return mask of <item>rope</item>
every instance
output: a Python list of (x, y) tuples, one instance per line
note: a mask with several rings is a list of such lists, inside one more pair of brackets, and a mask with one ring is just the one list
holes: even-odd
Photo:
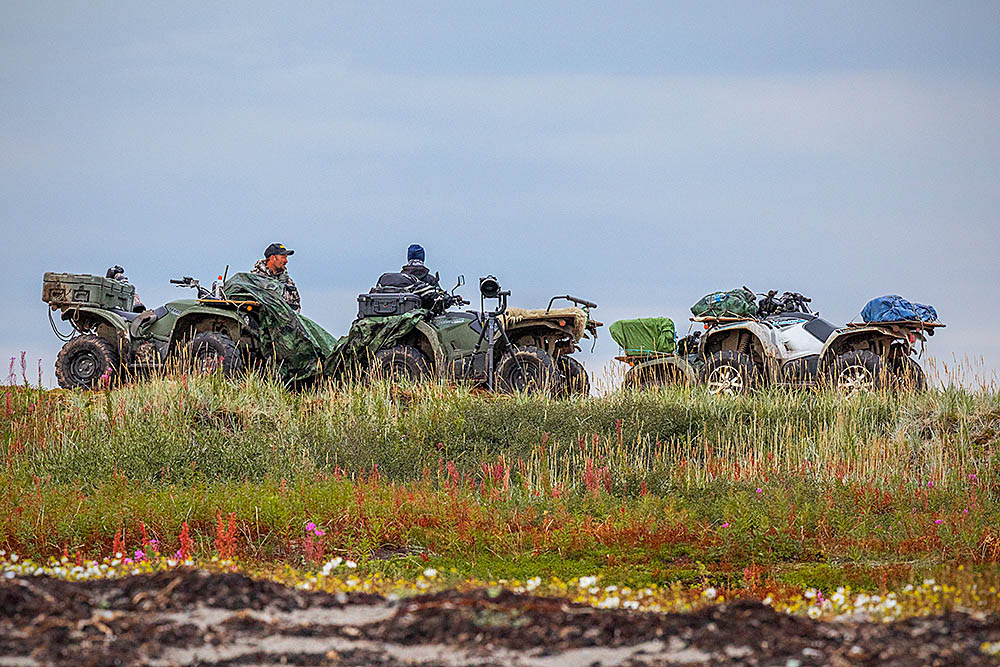
[(62, 334), (58, 329), (56, 325), (52, 316), (52, 310), (48, 308), (48, 316), (51, 328), (53, 332), (61, 341), (66, 342), (74, 338), (76, 333), (75, 329), (69, 334)]

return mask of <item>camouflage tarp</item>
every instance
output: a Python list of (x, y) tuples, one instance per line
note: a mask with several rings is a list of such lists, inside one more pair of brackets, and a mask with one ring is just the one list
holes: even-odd
[(394, 344), (410, 332), (428, 312), (424, 310), (415, 310), (403, 315), (362, 319), (354, 322), (347, 336), (336, 338), (310, 319), (295, 312), (282, 297), (282, 284), (270, 277), (247, 273), (237, 273), (225, 283), (223, 288), (227, 298), (233, 300), (253, 300), (262, 304), (256, 316), (260, 326), (260, 348), (268, 356), (282, 378), (289, 384), (333, 376), (357, 361), (364, 362), (367, 355)]

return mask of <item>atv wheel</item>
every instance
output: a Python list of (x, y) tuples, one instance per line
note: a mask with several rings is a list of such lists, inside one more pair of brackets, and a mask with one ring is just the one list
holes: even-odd
[(885, 387), (887, 378), (882, 358), (875, 353), (865, 350), (844, 353), (836, 358), (830, 370), (830, 380), (833, 387), (839, 390), (849, 397), (863, 393), (876, 391)]
[(582, 396), (588, 396), (590, 392), (590, 383), (588, 375), (583, 365), (576, 359), (569, 355), (561, 355), (556, 360), (557, 367), (563, 376), (564, 382), (561, 388), (560, 395), (568, 397), (577, 395)]
[(921, 392), (927, 390), (927, 382), (925, 373), (918, 362), (910, 357), (905, 357), (894, 364), (894, 381), (898, 388), (903, 391), (908, 391)]
[(557, 396), (562, 388), (562, 378), (552, 357), (542, 349), (531, 346), (514, 347), (503, 356), (496, 368), (496, 386), (498, 391), (505, 393), (523, 392), (531, 394), (538, 393), (550, 393)]
[(96, 335), (89, 334), (72, 339), (64, 345), (58, 354), (55, 365), (55, 372), (59, 386), (66, 389), (79, 388), (93, 389), (102, 386), (102, 377), (106, 377), (104, 386), (111, 387), (119, 371), (120, 361), (119, 354), (112, 343)]
[(736, 395), (744, 393), (756, 387), (759, 380), (758, 368), (749, 355), (741, 352), (730, 350), (724, 350), (712, 354), (708, 360), (703, 371), (703, 379), (710, 393), (714, 395)]
[(203, 332), (194, 336), (188, 345), (187, 352), (194, 372), (208, 374), (218, 370), (226, 377), (239, 373), (243, 366), (243, 359), (239, 353), (235, 342), (226, 334), (222, 332)]
[(380, 350), (373, 356), (372, 363), (369, 370), (373, 378), (384, 378), (394, 382), (402, 380), (417, 382), (427, 379), (431, 374), (430, 365), (426, 356), (417, 348), (407, 345), (398, 345), (393, 347)]
[(678, 386), (685, 386), (689, 384), (688, 378), (682, 370), (676, 366), (664, 364), (631, 368), (626, 372), (623, 382), (623, 387), (627, 389), (640, 390), (652, 390), (659, 387)]

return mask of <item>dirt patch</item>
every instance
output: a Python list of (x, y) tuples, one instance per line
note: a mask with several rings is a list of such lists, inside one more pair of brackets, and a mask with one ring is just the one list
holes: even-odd
[(76, 583), (42, 577), (5, 580), (0, 584), (0, 665), (56, 664), (71, 661), (81, 665), (144, 664), (213, 664), (378, 665), (431, 664), (528, 665), (621, 664), (625, 665), (726, 664), (738, 665), (997, 664), (979, 648), (986, 642), (1000, 642), (1000, 619), (955, 613), (888, 624), (822, 623), (786, 615), (754, 602), (731, 602), (688, 614), (665, 614), (595, 609), (558, 599), (484, 590), (462, 593), (452, 591), (391, 602), (370, 594), (328, 594), (298, 590), (236, 574), (214, 574), (185, 570), (122, 579)]

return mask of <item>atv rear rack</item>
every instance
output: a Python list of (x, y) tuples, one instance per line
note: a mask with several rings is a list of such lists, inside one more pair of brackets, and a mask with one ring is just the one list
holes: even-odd
[(707, 316), (691, 317), (689, 321), (703, 323), (728, 323), (750, 321), (757, 321), (757, 318), (749, 317), (727, 317)]
[(878, 326), (900, 326), (927, 329), (931, 329), (945, 327), (946, 324), (939, 322), (925, 322), (917, 320), (898, 320), (894, 321), (874, 322), (849, 322), (846, 326), (852, 328)]

